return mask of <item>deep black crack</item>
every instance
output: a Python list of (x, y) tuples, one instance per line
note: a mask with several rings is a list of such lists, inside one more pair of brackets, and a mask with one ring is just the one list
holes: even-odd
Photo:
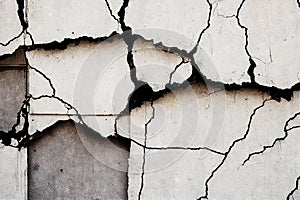
[(209, 183), (211, 179), (212, 179), (214, 175), (224, 163), (226, 160), (229, 154), (236, 144), (246, 139), (246, 138), (249, 133), (251, 125), (253, 118), (258, 110), (263, 107), (264, 107), (265, 103), (271, 99), (267, 99), (263, 101), (262, 105), (259, 106), (255, 108), (253, 112), (250, 117), (247, 127), (247, 129), (243, 137), (237, 139), (230, 145), (229, 149), (225, 152), (225, 156), (224, 157), (218, 166), (213, 170), (208, 178), (205, 183), (205, 194), (197, 199), (200, 199), (198, 200), (204, 199), (208, 199), (209, 191)]
[[(132, 48), (134, 41), (138, 38), (143, 39), (143, 37), (135, 34), (133, 36), (131, 31), (127, 31), (120, 35), (114, 32), (108, 37), (102, 37), (94, 38), (85, 36), (74, 39), (67, 38), (60, 42), (55, 41), (50, 43), (40, 44), (36, 44), (29, 46), (25, 46), (29, 50), (39, 49), (50, 50), (58, 49), (61, 50), (66, 49), (70, 45), (78, 45), (82, 42), (86, 41), (88, 42), (95, 43), (105, 41), (112, 41), (113, 38), (118, 37), (124, 40), (128, 47), (128, 52), (127, 61), (131, 70), (131, 76), (137, 88), (145, 94), (144, 97), (137, 97), (143, 99), (143, 101), (150, 101), (161, 97), (165, 94), (171, 92), (171, 90), (167, 89), (158, 93), (154, 93), (151, 88), (147, 83), (140, 81), (135, 81), (134, 74), (136, 74), (135, 69), (133, 58)], [(278, 101), (282, 98), (287, 99), (285, 100), (290, 101), (293, 95), (293, 92), (300, 90), (300, 83), (297, 83), (290, 88), (285, 89), (281, 89), (273, 86), (272, 87), (261, 85), (255, 82), (254, 73), (255, 63), (250, 59), (251, 64), (248, 71), (250, 75), (252, 82), (244, 82), (240, 84), (224, 84), (223, 82), (213, 81), (208, 78), (203, 74), (201, 72), (199, 68), (195, 62), (193, 57), (186, 52), (175, 48), (164, 47), (162, 43), (158, 43), (153, 45), (158, 48), (166, 52), (179, 54), (179, 56), (188, 58), (191, 62), (193, 69), (193, 77), (196, 77), (197, 83), (202, 83), (207, 84), (218, 87), (222, 86), (228, 91), (237, 91), (241, 89), (251, 89), (266, 93), (270, 95), (274, 99)], [(171, 89), (180, 89), (185, 88), (186, 83), (191, 80), (187, 80), (187, 82), (180, 84), (173, 84)], [(10, 55), (1, 55), (0, 60), (8, 57)], [(131, 109), (142, 104), (136, 103), (137, 106), (132, 106)], [(142, 92), (138, 93), (142, 95)], [(167, 85), (168, 87), (171, 85)]]
[(119, 20), (113, 13), (109, 3), (108, 0), (105, 0), (105, 2), (106, 4), (110, 14), (114, 19), (115, 20), (119, 23)]
[(293, 199), (294, 200), (294, 199), (293, 195), (296, 190), (298, 190), (299, 186), (300, 176), (298, 176), (298, 178), (296, 180), (295, 188), (289, 192), (288, 196), (287, 196), (286, 200), (291, 200), (292, 197)]
[(297, 0), (297, 4), (300, 9), (300, 0)]
[(277, 142), (284, 141), (288, 136), (288, 132), (296, 128), (299, 128), (299, 126), (294, 126), (290, 128), (287, 128), (290, 122), (294, 120), (296, 117), (300, 115), (300, 111), (293, 116), (289, 118), (286, 122), (284, 126), (284, 133), (285, 133), (283, 137), (276, 138), (271, 145), (269, 145), (263, 146), (262, 150), (254, 152), (249, 154), (247, 158), (244, 160), (242, 165), (244, 166), (252, 157), (259, 154), (263, 154), (266, 150), (274, 147), (277, 143)]
[[(143, 158), (142, 167), (141, 180), (141, 184), (138, 195), (138, 200), (142, 199), (141, 198), (142, 192), (144, 185), (144, 176), (145, 172), (146, 156), (146, 148), (143, 148)], [(151, 103), (152, 113), (152, 115), (150, 119), (146, 122), (145, 127), (144, 142), (144, 146), (147, 146), (147, 138), (148, 130), (148, 126), (154, 118), (155, 114), (155, 109), (153, 105), (153, 100)]]
[(25, 19), (25, 15), (24, 12), (25, 8), (25, 4), (24, 0), (15, 0), (17, 1), (18, 9), (17, 11), (21, 26), (22, 26), (23, 30), (23, 31), (27, 29), (28, 28), (28, 24)]
[[(164, 90), (159, 90), (161, 91), (154, 92), (150, 85), (146, 82), (139, 80), (138, 80), (136, 72), (136, 67), (134, 63), (134, 59), (133, 48), (134, 42), (141, 38), (139, 35), (132, 35), (132, 31), (125, 31), (121, 36), (126, 44), (128, 53), (127, 54), (127, 62), (130, 72), (130, 76), (131, 80), (135, 87), (133, 91), (128, 97), (128, 101), (126, 106), (123, 110), (119, 115), (118, 118), (123, 115), (130, 113), (131, 110), (135, 108), (140, 107), (144, 102), (149, 101), (154, 101), (162, 97), (166, 94), (179, 89), (184, 88), (188, 86), (188, 81), (183, 82), (185, 83), (179, 84), (175, 83), (171, 84), (166, 84)], [(169, 52), (170, 53), (174, 53), (169, 51), (165, 49), (160, 49), (163, 51)]]
[[(128, 103), (126, 107), (120, 114), (120, 116), (124, 114), (130, 113), (131, 110), (142, 105), (145, 102), (150, 101), (154, 101), (160, 98), (169, 93), (186, 88), (188, 86), (191, 84), (202, 84), (209, 85), (216, 88), (224, 88), (228, 91), (237, 91), (241, 89), (248, 89), (260, 91), (266, 93), (270, 95), (272, 99), (279, 101), (283, 98), (289, 101), (291, 100), (294, 91), (300, 91), (300, 83), (295, 84), (295, 85), (288, 89), (280, 89), (275, 87), (271, 87), (260, 85), (256, 83), (242, 83), (241, 85), (233, 84), (225, 84), (221, 82), (213, 81), (204, 76), (200, 71), (193, 58), (194, 57), (186, 57), (189, 58), (193, 68), (191, 77), (182, 83), (167, 84), (164, 90), (161, 90), (155, 93), (150, 86), (145, 82), (137, 80), (136, 73), (136, 69), (134, 65), (133, 53), (132, 52), (133, 44), (137, 39), (142, 37), (138, 35), (132, 35), (131, 31), (127, 31), (121, 35), (113, 32), (111, 36), (100, 38), (82, 37), (75, 39), (66, 39), (61, 42), (53, 42), (45, 44), (35, 44), (31, 46), (23, 46), (27, 51), (37, 49), (43, 49), (47, 50), (58, 49), (62, 50), (67, 48), (70, 45), (77, 45), (83, 41), (87, 41), (93, 43), (104, 41), (112, 41), (114, 37), (118, 37), (123, 39), (127, 45), (128, 49), (127, 61), (129, 66), (131, 79), (135, 86), (134, 92), (130, 95), (128, 99)], [(163, 46), (160, 44), (155, 48), (159, 48), (164, 51), (172, 53), (171, 49)], [(187, 56), (187, 54), (183, 55), (181, 51), (174, 52), (183, 58)], [(53, 99), (62, 100), (54, 95)], [(51, 95), (47, 95), (42, 98), (50, 98)], [(61, 102), (69, 108), (66, 102)], [(9, 56), (5, 55), (0, 58), (6, 58)], [(50, 84), (51, 88), (54, 89), (53, 85)]]
[(125, 24), (125, 17), (126, 11), (125, 13), (127, 6), (128, 8), (129, 2), (129, 0), (124, 0), (122, 5), (119, 11), (118, 10), (119, 21), (121, 25), (121, 30), (122, 28), (123, 32), (130, 30), (131, 30), (131, 28)]
[[(16, 122), (8, 132), (2, 131), (0, 131), (0, 139), (4, 145), (13, 147), (21, 149), (20, 148), (22, 147), (22, 143), (23, 139), (28, 137), (28, 133), (29, 123), (28, 119), (30, 103), (29, 102), (31, 98), (29, 95), (23, 102), (21, 107), (17, 114), (17, 118)], [(22, 127), (21, 130), (17, 131), (17, 127), (20, 126), (21, 126), (21, 118), (23, 118), (24, 122)], [(16, 145), (12, 144), (12, 139), (14, 139), (18, 142), (17, 143)]]

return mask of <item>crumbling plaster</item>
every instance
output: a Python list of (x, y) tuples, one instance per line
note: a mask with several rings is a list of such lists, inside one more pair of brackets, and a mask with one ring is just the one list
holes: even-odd
[[(131, 143), (128, 173), (128, 199), (135, 199), (288, 199), (297, 198), (299, 170), (299, 138), (297, 134), (299, 126), (299, 63), (299, 27), (300, 3), (295, 0), (284, 2), (278, 0), (200, 1), (138, 1), (134, 0), (72, 1), (52, 1), (31, 0), (12, 2), (0, 1), (0, 7), (4, 11), (0, 16), (0, 26), (9, 28), (0, 30), (0, 55), (2, 60), (19, 48), (24, 48), (28, 73), (28, 93), (21, 113), (15, 113), (18, 117), (25, 113), (23, 122), (16, 124), (18, 128), (29, 133), (18, 140), (19, 149), (36, 135), (58, 121), (72, 119), (77, 123), (92, 128), (104, 137), (110, 136), (127, 138)], [(15, 160), (8, 161), (3, 157), (7, 165), (15, 165)], [(2, 129), (3, 133), (9, 134), (9, 129)], [(27, 130), (26, 118), (29, 122)]]

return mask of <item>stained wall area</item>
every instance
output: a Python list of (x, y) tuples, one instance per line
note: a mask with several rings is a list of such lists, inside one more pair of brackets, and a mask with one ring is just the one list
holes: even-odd
[[(128, 0), (67, 0), (40, 0), (8, 1), (0, 0), (0, 25), (7, 29), (0, 29), (1, 94), (1, 132), (0, 139), (3, 144), (0, 175), (4, 178), (1, 184), (5, 189), (0, 189), (0, 198), (18, 199), (20, 195), (26, 199), (63, 198), (156, 199), (288, 199), (299, 199), (300, 165), (299, 161), (300, 71), (299, 49), (300, 45), (300, 0), (260, 0), (166, 0), (162, 1)], [(22, 55), (22, 64), (19, 65), (18, 54)]]

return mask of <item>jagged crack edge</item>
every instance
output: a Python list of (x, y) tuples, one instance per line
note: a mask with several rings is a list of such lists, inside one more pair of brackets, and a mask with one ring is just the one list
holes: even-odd
[(125, 20), (126, 9), (129, 5), (129, 0), (123, 0), (123, 3), (119, 11), (118, 10), (119, 21), (121, 25), (121, 28), (123, 31), (124, 32), (132, 29), (130, 27), (126, 25)]

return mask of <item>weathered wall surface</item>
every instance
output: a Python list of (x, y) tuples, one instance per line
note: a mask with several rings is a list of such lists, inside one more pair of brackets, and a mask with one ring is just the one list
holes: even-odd
[[(22, 149), (20, 153), (7, 147), (1, 148), (1, 181), (0, 198), (19, 198), (14, 194), (22, 194), (26, 199), (26, 174), (19, 179), (29, 165), (29, 198), (75, 198), (82, 199), (86, 197), (123, 199), (299, 199), (300, 163), (299, 159), (300, 71), (299, 49), (300, 45), (300, 0), (290, 0), (283, 2), (279, 0), (247, 0), (147, 1), (143, 0), (59, 1), (34, 0), (10, 2), (0, 1), (0, 25), (7, 29), (0, 29), (1, 94), (1, 142)], [(73, 120), (76, 126), (93, 129), (105, 142), (92, 139), (90, 133), (82, 134), (68, 123), (57, 125), (60, 120)], [(4, 70), (19, 62), (10, 55), (18, 49), (25, 50), (22, 64), (27, 73), (16, 69)], [(114, 140), (120, 143), (130, 143), (130, 152), (121, 150)], [(73, 184), (71, 194), (60, 186)], [(29, 148), (29, 164), (23, 161)]]
[[(0, 119), (1, 117), (0, 123), (1, 135), (6, 134), (1, 131), (9, 131), (16, 122), (16, 118), (25, 96), (26, 86), (26, 79), (25, 68), (21, 64), (20, 60), (13, 58), (14, 62), (6, 60), (0, 62)], [(14, 148), (5, 146), (6, 145), (1, 144), (0, 149), (0, 186), (1, 190), (0, 195), (0, 199), (25, 199), (27, 195), (27, 175), (26, 177), (27, 169), (27, 152), (25, 148), (20, 151)]]

